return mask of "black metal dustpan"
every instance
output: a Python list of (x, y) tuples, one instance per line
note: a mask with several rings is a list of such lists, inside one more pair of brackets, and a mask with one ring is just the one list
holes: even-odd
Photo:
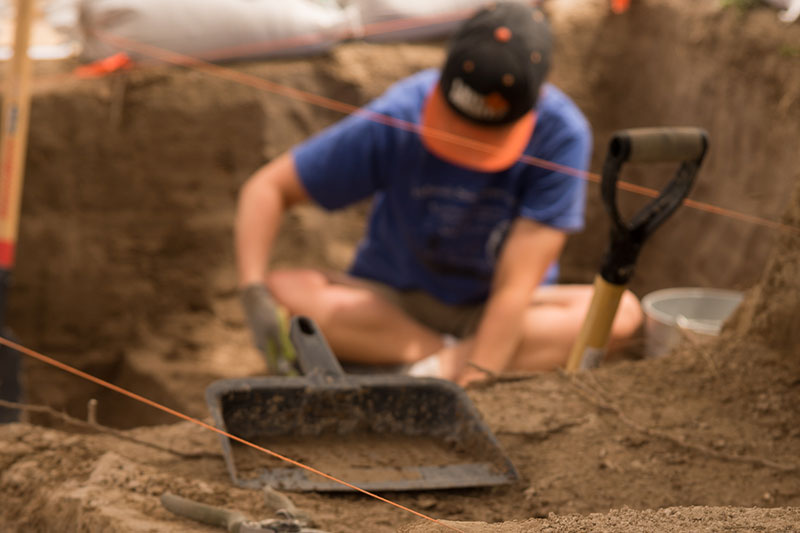
[[(503, 485), (516, 481), (520, 476), (463, 390), (455, 384), (445, 380), (394, 375), (346, 375), (316, 325), (305, 316), (292, 319), (290, 334), (303, 373), (303, 377), (269, 377), (219, 380), (206, 389), (207, 404), (218, 428), (368, 491), (395, 491), (441, 489)], [(269, 487), (293, 491), (351, 491), (348, 487), (221, 436), (224, 458), (234, 485), (249, 488)]]

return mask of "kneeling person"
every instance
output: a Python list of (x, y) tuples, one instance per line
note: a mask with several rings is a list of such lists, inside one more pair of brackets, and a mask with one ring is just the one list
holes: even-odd
[[(568, 234), (582, 229), (586, 181), (557, 170), (563, 167), (586, 170), (591, 154), (591, 129), (581, 112), (563, 92), (546, 81), (552, 47), (550, 30), (541, 10), (518, 3), (500, 3), (477, 12), (454, 34), (443, 69), (422, 71), (397, 83), (372, 103), (267, 164), (253, 175), (241, 191), (236, 224), (237, 261), (250, 324), (257, 338), (277, 335), (273, 298), (294, 314), (304, 314), (317, 322), (338, 357), (344, 361), (381, 365), (404, 364), (464, 384), (493, 372), (512, 370), (549, 370), (564, 364), (590, 302), (593, 288), (587, 285), (557, 285), (558, 259)], [(327, 209), (337, 209), (373, 196), (369, 226), (347, 275), (308, 270), (267, 271), (271, 247), (285, 209), (309, 200)], [(624, 295), (611, 333), (612, 343), (631, 335), (642, 321), (637, 299), (629, 292)]]

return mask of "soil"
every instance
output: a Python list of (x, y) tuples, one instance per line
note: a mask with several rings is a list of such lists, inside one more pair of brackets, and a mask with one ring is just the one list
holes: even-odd
[[(365, 482), (408, 480), (421, 478), (418, 467), (436, 467), (481, 461), (480, 454), (472, 454), (459, 450), (440, 439), (422, 435), (416, 436), (356, 432), (343, 435), (329, 435), (311, 438), (287, 437), (250, 441), (261, 446), (333, 476), (360, 486)], [(288, 466), (282, 460), (267, 456), (262, 452), (243, 445), (234, 445), (232, 456), (241, 479), (257, 478), (264, 469), (271, 470)]]
[[(707, 128), (712, 143), (692, 199), (786, 224), (778, 229), (685, 206), (645, 245), (631, 288), (640, 296), (659, 288), (688, 285), (746, 290), (746, 300), (717, 339), (687, 340), (666, 357), (617, 362), (586, 373), (505, 376), (467, 389), (473, 402), (522, 477), (516, 484), (494, 488), (381, 494), (388, 499), (466, 531), (797, 531), (800, 527), (800, 330), (800, 154), (800, 26), (779, 24), (772, 9), (758, 8), (743, 14), (708, 1), (638, 0), (625, 15), (610, 15), (606, 1), (547, 2), (558, 40), (553, 80), (584, 109), (596, 132), (592, 170), (600, 169), (608, 138), (615, 129), (657, 125), (695, 125)], [(264, 365), (251, 343), (237, 299), (231, 233), (238, 188), (259, 165), (338, 118), (340, 114), (262, 90), (259, 77), (358, 106), (406, 74), (441, 63), (441, 43), (377, 45), (353, 42), (339, 46), (326, 57), (228, 65), (249, 77), (240, 84), (191, 69), (151, 65), (92, 81), (70, 77), (71, 63), (38, 64), (17, 260), (7, 320), (24, 345), (206, 422), (205, 388), (216, 379), (263, 375)], [(98, 421), (125, 433), (82, 429), (42, 414), (0, 428), (0, 531), (215, 531), (169, 514), (157, 498), (166, 491), (267, 519), (277, 511), (260, 492), (231, 484), (215, 433), (35, 361), (25, 360), (27, 400), (85, 420), (88, 399), (98, 399)], [(334, 214), (305, 206), (286, 217), (274, 263), (343, 269), (352, 255), (369, 206), (362, 205)], [(446, 531), (388, 503), (359, 494), (291, 493), (291, 499), (326, 531)], [(571, 238), (561, 264), (564, 282), (589, 282), (604, 250), (608, 223), (594, 184), (588, 198), (587, 230)], [(657, 189), (674, 169), (629, 168), (625, 180)], [(631, 213), (646, 199), (620, 192), (623, 209)], [(641, 337), (629, 349), (641, 356)]]

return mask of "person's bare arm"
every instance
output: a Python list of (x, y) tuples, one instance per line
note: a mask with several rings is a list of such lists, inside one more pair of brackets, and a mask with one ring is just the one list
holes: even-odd
[[(550, 265), (558, 258), (566, 240), (566, 234), (559, 230), (545, 226), (524, 218), (518, 218), (512, 226), (500, 256), (493, 280), (492, 288), (468, 361), (478, 367), (499, 373), (508, 366), (521, 339), (524, 313), (531, 301), (534, 290), (541, 282)], [(484, 373), (468, 365), (456, 380), (463, 385), (473, 380), (485, 377)]]
[(292, 156), (287, 152), (278, 157), (255, 172), (243, 186), (240, 192), (235, 224), (235, 244), (238, 270), (239, 286), (243, 287), (255, 283), (263, 283), (269, 262), (271, 248), (279, 227), (282, 215), (286, 209), (295, 204), (308, 201), (308, 194), (299, 179)]

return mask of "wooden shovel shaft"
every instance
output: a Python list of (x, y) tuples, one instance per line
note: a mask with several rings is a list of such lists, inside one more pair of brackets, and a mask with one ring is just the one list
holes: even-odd
[(581, 330), (571, 351), (567, 364), (567, 372), (574, 372), (581, 369), (596, 367), (603, 356), (616, 312), (625, 289), (625, 285), (618, 285), (607, 282), (599, 274), (595, 276), (593, 297)]
[(2, 127), (0, 131), (0, 269), (9, 270), (13, 267), (16, 244), (29, 120), (30, 100), (30, 63), (28, 52), (33, 14), (33, 0), (17, 0), (16, 22), (13, 57), (10, 63), (10, 72), (6, 80), (6, 86), (3, 100)]

